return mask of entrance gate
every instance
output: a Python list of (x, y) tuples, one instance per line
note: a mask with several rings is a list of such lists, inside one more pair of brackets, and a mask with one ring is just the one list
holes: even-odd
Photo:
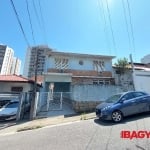
[(53, 93), (52, 91), (48, 92), (42, 92), (38, 93), (37, 99), (36, 102), (37, 100), (36, 104), (37, 104), (36, 108), (36, 112), (37, 116), (40, 112), (46, 112), (52, 110), (52, 111), (57, 110), (62, 110), (62, 103), (63, 99), (62, 96), (62, 92), (57, 92)]

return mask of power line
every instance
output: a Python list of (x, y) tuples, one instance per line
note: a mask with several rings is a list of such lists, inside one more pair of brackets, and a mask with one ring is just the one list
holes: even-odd
[(104, 28), (103, 28), (105, 35), (106, 39), (105, 37), (107, 45), (109, 49), (109, 53), (111, 54), (111, 50), (110, 43), (108, 36), (107, 29), (107, 24), (104, 10), (103, 1), (101, 1), (101, 5), (99, 0), (98, 0), (96, 1), (98, 1), (98, 5), (100, 13), (101, 13), (101, 9), (102, 11), (102, 17), (104, 20)]
[[(128, 0), (126, 0), (127, 2), (128, 10), (130, 21), (131, 33), (132, 37), (132, 41), (134, 53), (136, 55), (135, 52), (135, 40), (134, 36), (133, 27), (131, 15), (130, 5)], [(135, 57), (136, 57), (136, 56), (135, 56)]]
[(110, 23), (110, 27), (112, 36), (113, 43), (116, 54), (117, 53), (116, 42), (115, 43), (114, 31), (113, 31), (111, 17), (110, 12), (108, 4), (108, 1), (106, 0), (107, 9), (109, 22)]
[(129, 44), (129, 48), (131, 48), (131, 40), (129, 30), (127, 18), (126, 14), (126, 10), (124, 2), (124, 0), (122, 0), (122, 4), (123, 8), (125, 21), (126, 25), (126, 29), (127, 31)]
[(30, 12), (29, 9), (28, 0), (26, 0), (27, 11), (28, 13), (30, 25), (32, 34), (32, 37), (34, 45), (35, 45), (35, 41), (33, 29), (31, 18)]
[[(40, 1), (38, 1), (40, 12), (41, 17), (39, 16), (38, 11), (36, 6), (36, 4), (34, 0), (32, 0), (32, 3), (33, 3), (33, 8), (38, 22), (38, 25), (39, 25), (42, 34), (43, 39), (45, 41), (45, 43), (48, 43), (46, 42), (47, 40), (46, 40), (46, 36), (45, 35), (46, 35), (45, 27), (42, 22), (45, 20), (43, 19), (43, 15), (42, 15), (42, 8), (41, 7)], [(41, 18), (41, 19), (40, 19)]]
[(18, 22), (20, 27), (25, 40), (29, 48), (30, 46), (30, 45), (27, 38), (25, 33), (23, 27), (19, 18), (19, 16), (16, 9), (14, 4), (13, 1), (14, 0), (10, 0), (12, 6), (16, 16)]
[(39, 17), (36, 7), (35, 2), (36, 1), (32, 0), (34, 10), (38, 23), (40, 28), (42, 28)]
[(42, 9), (41, 5), (40, 0), (38, 0), (40, 11), (41, 17), (43, 28), (42, 28), (44, 32), (45, 43), (46, 42), (47, 43), (46, 33), (45, 24), (43, 16)]

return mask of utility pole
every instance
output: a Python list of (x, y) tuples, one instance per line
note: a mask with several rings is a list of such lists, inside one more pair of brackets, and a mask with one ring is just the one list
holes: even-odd
[(30, 115), (30, 120), (36, 119), (33, 117), (35, 117), (34, 114), (35, 109), (34, 111), (35, 107), (36, 96), (37, 88), (37, 75), (38, 61), (38, 48), (35, 47), (35, 52), (34, 67), (34, 84), (32, 98), (31, 104)]
[(132, 71), (132, 77), (133, 89), (135, 90), (134, 77), (134, 66), (132, 56), (132, 54), (130, 54), (130, 58)]

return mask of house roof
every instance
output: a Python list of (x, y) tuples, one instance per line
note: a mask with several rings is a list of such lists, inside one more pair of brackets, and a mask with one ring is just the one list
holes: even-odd
[(85, 58), (100, 59), (111, 59), (115, 58), (115, 56), (101, 55), (87, 54), (75, 53), (67, 52), (53, 51), (48, 51), (47, 53), (50, 57), (51, 55), (54, 56), (58, 56), (73, 57)]
[[(150, 71), (150, 66), (148, 64), (140, 63), (133, 63), (134, 69), (137, 70), (141, 70)], [(132, 67), (131, 62), (128, 63), (130, 64), (126, 67), (129, 69), (133, 68)], [(117, 67), (113, 65), (113, 68), (117, 68)]]
[(22, 76), (14, 75), (0, 75), (0, 82), (19, 82), (28, 83), (32, 83), (33, 85), (34, 81), (34, 80), (29, 79)]

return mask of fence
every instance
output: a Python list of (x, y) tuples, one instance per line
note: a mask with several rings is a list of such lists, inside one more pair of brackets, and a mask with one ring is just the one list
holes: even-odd
[[(124, 91), (121, 86), (105, 85), (72, 85), (71, 88), (71, 92), (37, 92), (35, 96), (34, 114), (34, 118), (35, 117), (42, 112), (54, 111), (63, 109), (63, 104), (66, 104), (73, 108), (74, 110), (78, 111), (94, 109), (96, 105), (110, 96), (114, 94), (124, 92)], [(33, 93), (22, 93), (20, 97), (20, 109), (19, 107), (20, 112), (19, 117), (20, 115), (22, 119), (26, 114), (24, 109), (28, 106), (25, 105), (29, 104), (30, 105), (31, 104), (32, 96)]]
[(38, 91), (36, 99), (36, 114), (41, 113), (39, 112), (44, 112), (52, 110), (62, 110), (62, 98), (63, 100), (62, 92), (53, 93), (49, 92), (41, 92), (39, 93)]
[(110, 96), (114, 94), (124, 92), (124, 91), (121, 86), (109, 85), (73, 85), (71, 88), (71, 99), (75, 101), (103, 101)]

